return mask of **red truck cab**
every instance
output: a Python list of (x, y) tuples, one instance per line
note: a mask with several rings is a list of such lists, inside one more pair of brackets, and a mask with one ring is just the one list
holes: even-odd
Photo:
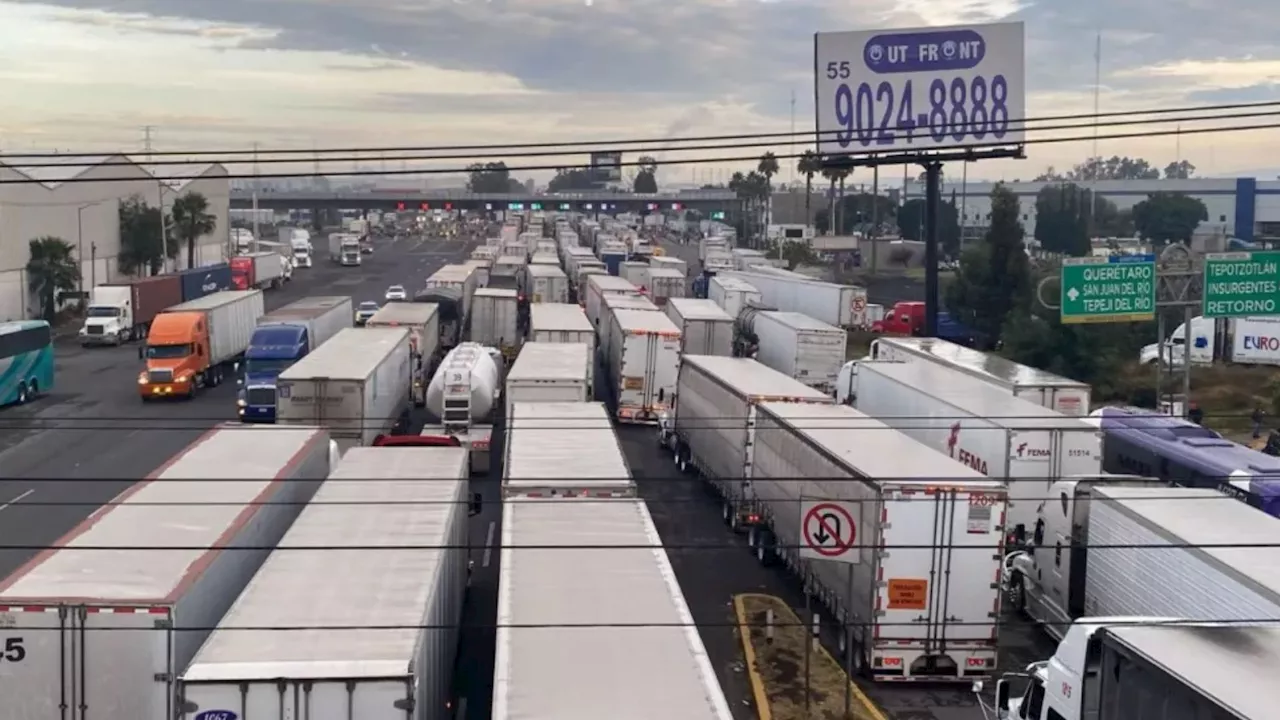
[(248, 290), (255, 286), (255, 271), (254, 258), (249, 256), (232, 257), (229, 262), (231, 271), (232, 286), (238, 290)]
[(194, 397), (197, 390), (197, 378), (209, 367), (209, 332), (206, 315), (199, 312), (160, 313), (154, 320), (145, 347), (140, 350), (145, 360), (145, 367), (138, 379), (139, 392), (143, 400), (172, 397)]
[(872, 324), (872, 332), (891, 335), (911, 336), (917, 335), (924, 329), (925, 303), (912, 301), (904, 301), (895, 303), (890, 311), (886, 313), (883, 319)]

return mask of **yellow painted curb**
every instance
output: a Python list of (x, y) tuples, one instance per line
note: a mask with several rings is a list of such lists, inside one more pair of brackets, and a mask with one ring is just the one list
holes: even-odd
[[(799, 624), (800, 619), (786, 602), (776, 596), (757, 593), (745, 593), (734, 596), (735, 608), (744, 645), (744, 651), (747, 661), (749, 674), (758, 706), (766, 708), (760, 712), (760, 720), (771, 720), (764, 683), (756, 667), (755, 651), (751, 644), (744, 603), (745, 598), (754, 598), (772, 600), (780, 605), (792, 616), (792, 622)], [(862, 691), (850, 677), (849, 682), (851, 697), (855, 698), (872, 720), (888, 720), (887, 716)], [(838, 667), (843, 667), (820, 642), (817, 649), (831, 662)]]
[(757, 661), (750, 635), (750, 628), (743, 601), (744, 595), (738, 595), (733, 598), (744, 654), (746, 669), (751, 686), (759, 720), (772, 720), (772, 714), (763, 680), (757, 668)]

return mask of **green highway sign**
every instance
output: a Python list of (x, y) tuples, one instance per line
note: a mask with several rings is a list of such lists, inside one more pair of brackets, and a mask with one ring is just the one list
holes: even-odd
[(1210, 254), (1205, 257), (1203, 285), (1204, 289), (1202, 314), (1206, 317), (1231, 317), (1273, 315), (1280, 314), (1280, 251), (1246, 252)]
[(1143, 321), (1153, 319), (1156, 306), (1156, 289), (1155, 258), (1152, 254), (1127, 256), (1064, 258), (1061, 270), (1061, 320), (1064, 324), (1126, 322)]

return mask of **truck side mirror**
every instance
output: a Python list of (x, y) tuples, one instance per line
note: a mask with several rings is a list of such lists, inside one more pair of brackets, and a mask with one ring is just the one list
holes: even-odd
[(1007, 711), (1009, 706), (1011, 688), (1008, 682), (1002, 679), (997, 681), (996, 688), (996, 705), (999, 710), (1003, 711)]
[(469, 516), (475, 516), (481, 513), (483, 505), (483, 501), (481, 493), (472, 493), (468, 509), (469, 513)]

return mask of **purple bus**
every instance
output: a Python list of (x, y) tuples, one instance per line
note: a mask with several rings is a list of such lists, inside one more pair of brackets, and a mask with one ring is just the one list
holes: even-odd
[(1103, 432), (1103, 469), (1108, 472), (1147, 476), (1188, 487), (1215, 488), (1242, 500), (1274, 517), (1280, 517), (1280, 458), (1270, 456), (1224, 438), (1216, 432), (1186, 420), (1132, 407), (1105, 407), (1091, 413)]

